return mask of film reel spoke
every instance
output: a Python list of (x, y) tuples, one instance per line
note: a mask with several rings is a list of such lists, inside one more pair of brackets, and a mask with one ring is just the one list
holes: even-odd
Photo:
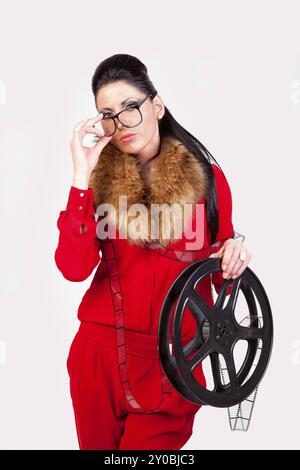
[(255, 339), (262, 339), (264, 336), (264, 328), (247, 327), (241, 326), (240, 325), (236, 327), (237, 333), (237, 337), (240, 339), (248, 340)]
[(223, 309), (226, 298), (226, 293), (228, 289), (230, 283), (230, 279), (224, 279), (224, 281), (221, 287), (215, 303), (214, 309), (212, 310), (217, 311), (222, 311)]
[(233, 286), (230, 294), (229, 295), (229, 299), (226, 306), (227, 309), (232, 312), (232, 315), (234, 315), (234, 313), (240, 290), (241, 283), (242, 279), (242, 275), (234, 280), (233, 281)]
[(210, 320), (212, 314), (212, 310), (209, 306), (200, 296), (194, 288), (192, 288), (186, 292), (187, 297), (188, 295), (187, 305), (189, 309), (191, 312), (199, 322), (203, 321), (205, 319)]
[(212, 352), (212, 348), (209, 340), (203, 344), (200, 349), (193, 357), (193, 358), (187, 361), (186, 362), (188, 366), (188, 368), (192, 370), (201, 362)]

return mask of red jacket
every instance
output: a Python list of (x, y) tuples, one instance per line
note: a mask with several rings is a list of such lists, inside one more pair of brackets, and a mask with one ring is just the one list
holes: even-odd
[[(55, 252), (55, 262), (62, 275), (69, 281), (79, 282), (89, 277), (93, 271), (97, 267), (90, 286), (84, 295), (79, 306), (77, 315), (78, 319), (106, 324), (115, 325), (118, 313), (122, 311), (125, 328), (148, 334), (156, 335), (161, 307), (170, 285), (180, 273), (189, 263), (164, 256), (156, 250), (119, 238), (118, 229), (116, 239), (100, 240), (97, 235), (96, 207), (103, 201), (112, 200), (113, 191), (115, 196), (126, 193), (130, 197), (141, 182), (141, 176), (130, 154), (123, 154), (108, 144), (103, 150), (93, 175), (89, 189), (83, 190), (71, 186), (68, 198), (66, 209), (60, 212), (57, 224), (59, 231), (58, 245)], [(169, 144), (173, 147), (163, 147), (159, 156), (150, 160), (151, 170), (149, 174), (151, 199), (155, 191), (160, 190), (163, 196), (159, 195), (158, 199), (164, 199), (169, 184), (173, 190), (168, 193), (175, 197), (190, 194), (187, 188), (194, 184), (199, 186), (199, 180), (191, 181), (195, 176), (196, 166), (195, 157), (188, 152), (183, 145), (172, 139)], [(226, 178), (218, 167), (212, 164), (216, 182), (219, 217), (219, 229), (216, 241), (222, 240), (221, 245), (212, 250), (207, 237), (206, 202), (204, 191), (194, 194), (195, 200), (205, 207), (203, 222), (205, 236), (200, 258), (205, 258), (214, 251), (219, 250), (225, 240), (234, 236), (234, 230), (232, 222), (232, 201), (231, 192)], [(199, 291), (205, 300), (211, 304), (212, 300), (211, 286), (208, 277), (201, 282)], [(223, 281), (222, 272), (212, 274), (212, 281), (218, 293)], [(174, 249), (180, 250), (186, 240), (172, 241), (166, 247), (174, 254)], [(192, 334), (193, 325), (188, 320), (183, 322), (183, 334)], [(174, 184), (174, 177), (178, 183), (178, 189)], [(198, 177), (203, 177), (203, 168)], [(232, 290), (230, 285), (227, 294)], [(133, 175), (134, 181), (129, 180)]]

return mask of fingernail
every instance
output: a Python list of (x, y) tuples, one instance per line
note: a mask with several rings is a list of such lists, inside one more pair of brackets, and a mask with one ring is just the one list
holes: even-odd
[(225, 263), (222, 267), (223, 271), (224, 270), (228, 267), (227, 266)]
[(223, 276), (226, 280), (228, 278), (228, 274), (227, 273), (223, 273)]
[(232, 277), (233, 279), (237, 278), (237, 275), (233, 275)]

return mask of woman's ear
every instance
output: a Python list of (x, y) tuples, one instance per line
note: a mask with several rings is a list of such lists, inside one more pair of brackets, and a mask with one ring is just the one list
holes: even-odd
[(155, 112), (158, 118), (161, 119), (165, 113), (164, 104), (160, 96), (158, 95), (156, 95), (153, 100), (153, 101), (155, 108)]

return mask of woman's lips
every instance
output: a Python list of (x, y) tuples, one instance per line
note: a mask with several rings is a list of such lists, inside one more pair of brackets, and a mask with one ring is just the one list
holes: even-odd
[(120, 139), (123, 143), (124, 140), (124, 142), (128, 141), (134, 137), (135, 137), (136, 134), (131, 134), (126, 137), (124, 137)]

